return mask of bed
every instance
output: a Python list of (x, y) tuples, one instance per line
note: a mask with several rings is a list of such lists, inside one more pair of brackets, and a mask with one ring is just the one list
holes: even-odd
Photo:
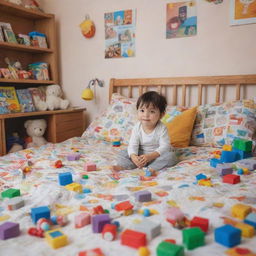
[[(76, 137), (58, 144), (50, 144), (13, 153), (0, 158), (0, 192), (11, 188), (20, 189), (21, 196), (25, 203), (23, 207), (16, 210), (8, 210), (8, 198), (1, 198), (0, 213), (0, 225), (8, 221), (20, 224), (20, 236), (0, 241), (0, 255), (80, 255), (109, 255), (114, 256), (122, 254), (126, 256), (139, 255), (138, 250), (121, 244), (121, 233), (128, 229), (134, 230), (136, 225), (145, 221), (149, 221), (161, 227), (161, 233), (152, 239), (147, 238), (147, 246), (152, 255), (157, 255), (156, 251), (160, 243), (167, 239), (174, 239), (177, 245), (183, 245), (182, 229), (174, 226), (166, 220), (168, 209), (175, 207), (179, 208), (186, 218), (185, 227), (196, 216), (209, 219), (209, 229), (205, 235), (205, 245), (190, 250), (184, 249), (185, 255), (242, 255), (226, 251), (230, 249), (214, 241), (214, 230), (223, 225), (240, 221), (231, 216), (231, 209), (236, 204), (243, 204), (249, 206), (252, 213), (256, 211), (256, 198), (255, 194), (256, 174), (253, 170), (247, 175), (240, 175), (241, 182), (234, 185), (223, 183), (219, 171), (210, 166), (210, 159), (214, 158), (224, 144), (230, 144), (238, 137), (253, 141), (255, 148), (256, 112), (255, 102), (251, 99), (255, 97), (256, 75), (242, 75), (240, 76), (180, 77), (166, 78), (130, 79), (111, 79), (109, 89), (110, 106), (94, 120), (81, 137)], [(180, 162), (175, 166), (161, 171), (155, 176), (147, 176), (144, 169), (137, 169), (116, 174), (111, 172), (110, 166), (114, 164), (117, 152), (126, 147), (132, 127), (136, 121), (135, 101), (137, 97), (147, 90), (155, 90), (166, 95), (169, 103), (164, 122), (171, 123), (188, 110), (187, 105), (198, 105), (196, 117), (190, 120), (189, 133), (187, 146), (175, 149)], [(28, 235), (28, 229), (36, 226), (31, 219), (31, 209), (48, 205), (52, 217), (57, 216), (66, 216), (67, 225), (50, 225), (51, 229), (60, 229), (68, 237), (68, 245), (53, 250), (44, 238)], [(75, 217), (82, 213), (94, 214), (103, 212), (110, 215), (111, 223), (119, 224), (117, 238), (113, 241), (103, 240), (102, 233), (93, 233), (91, 224), (79, 228), (75, 228)], [(71, 173), (73, 181), (82, 187), (82, 193), (69, 190), (59, 184), (59, 173)], [(256, 253), (256, 236), (249, 238), (244, 238), (238, 247), (245, 248)], [(151, 193), (152, 198), (149, 202), (137, 203), (136, 193), (145, 190)], [(133, 207), (133, 214), (123, 211), (117, 211), (116, 205), (128, 200)], [(231, 102), (225, 102), (226, 87), (234, 91), (235, 99)], [(200, 185), (195, 177), (203, 173), (209, 180), (208, 184)], [(96, 171), (84, 171), (87, 163), (94, 163), (97, 167)], [(121, 147), (113, 147), (112, 141), (121, 137)], [(79, 154), (80, 159), (72, 161), (68, 160), (69, 155)], [(247, 95), (243, 86), (251, 86), (251, 93)], [(213, 91), (207, 99), (206, 91), (209, 86)], [(31, 171), (24, 175), (24, 167), (31, 167)], [(64, 166), (57, 168), (56, 163), (59, 159)], [(241, 249), (243, 255), (256, 255), (245, 251)], [(103, 253), (96, 253), (95, 248), (100, 248)], [(209, 99), (215, 101), (208, 104)], [(248, 158), (255, 161), (255, 157)], [(236, 167), (240, 168), (239, 162)]]

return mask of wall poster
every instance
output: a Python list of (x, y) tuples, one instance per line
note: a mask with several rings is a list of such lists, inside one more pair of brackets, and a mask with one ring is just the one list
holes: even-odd
[(230, 24), (233, 25), (238, 25), (245, 24), (256, 23), (256, 0), (231, 0), (230, 3)]
[(181, 2), (169, 3), (168, 2), (167, 7), (166, 34), (166, 38), (175, 38), (193, 36), (197, 34), (197, 24), (196, 5), (196, 1), (185, 1)]
[(135, 9), (131, 10), (125, 10), (107, 13), (104, 14), (105, 30), (105, 58), (113, 58), (134, 57), (135, 55), (135, 33), (136, 25), (135, 27), (136, 21), (136, 10)]

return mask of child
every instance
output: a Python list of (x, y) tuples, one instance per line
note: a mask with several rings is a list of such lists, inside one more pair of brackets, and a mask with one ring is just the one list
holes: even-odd
[(139, 122), (134, 126), (127, 150), (120, 152), (117, 161), (117, 165), (111, 167), (115, 171), (126, 170), (145, 167), (147, 166), (150, 170), (152, 172), (160, 170), (166, 167), (175, 165), (177, 161), (175, 153), (171, 149), (170, 140), (166, 126), (159, 120), (164, 116), (167, 103), (165, 97), (154, 91), (149, 91), (140, 96), (137, 102), (136, 107), (138, 111), (138, 118)]

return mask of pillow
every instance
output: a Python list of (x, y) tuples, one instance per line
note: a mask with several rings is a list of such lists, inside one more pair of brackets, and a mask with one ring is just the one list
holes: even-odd
[(181, 148), (182, 147), (187, 147), (189, 146), (192, 132), (194, 123), (196, 117), (197, 111), (197, 107), (194, 107), (183, 112), (175, 117), (174, 117), (172, 121), (166, 124), (167, 127), (170, 140), (172, 146)]
[[(111, 103), (106, 110), (95, 119), (89, 126), (82, 136), (89, 136), (98, 139), (107, 141), (111, 141), (112, 138), (119, 137), (124, 144), (128, 144), (133, 127), (137, 121), (137, 112), (136, 105), (137, 99), (132, 98), (128, 98), (117, 93), (113, 93)], [(166, 113), (162, 120), (166, 123), (173, 119), (177, 115), (181, 113), (185, 109), (175, 106), (167, 106)]]
[(197, 146), (214, 146), (221, 147), (226, 144), (232, 144), (233, 140), (236, 138), (251, 140), (254, 138), (256, 129), (256, 103), (252, 100), (240, 100), (218, 104), (210, 104), (199, 106), (194, 128), (192, 133), (192, 137), (191, 144)]

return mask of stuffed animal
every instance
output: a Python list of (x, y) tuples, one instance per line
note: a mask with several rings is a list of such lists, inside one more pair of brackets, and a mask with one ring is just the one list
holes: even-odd
[(47, 125), (46, 121), (43, 119), (37, 119), (33, 120), (27, 120), (24, 124), (25, 129), (26, 127), (26, 131), (28, 135), (31, 139), (30, 141), (32, 142), (27, 143), (26, 148), (33, 147), (38, 147), (43, 145), (47, 143), (47, 142), (43, 136), (45, 132)]
[(61, 98), (62, 94), (62, 91), (60, 86), (56, 84), (48, 86), (47, 85), (46, 92), (46, 99), (47, 109), (49, 110), (62, 109), (66, 109), (69, 105), (69, 101), (65, 99), (65, 100)]
[(22, 150), (24, 147), (25, 142), (24, 141), (19, 135), (18, 132), (14, 131), (11, 136), (7, 136), (6, 142), (7, 148), (7, 152), (10, 153), (16, 152)]

